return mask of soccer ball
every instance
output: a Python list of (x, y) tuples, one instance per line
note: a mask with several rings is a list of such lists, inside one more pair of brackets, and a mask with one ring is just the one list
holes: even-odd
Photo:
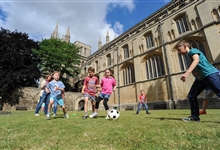
[(119, 118), (120, 114), (118, 110), (114, 109), (113, 109), (109, 111), (108, 116), (109, 118), (113, 120), (117, 120)]

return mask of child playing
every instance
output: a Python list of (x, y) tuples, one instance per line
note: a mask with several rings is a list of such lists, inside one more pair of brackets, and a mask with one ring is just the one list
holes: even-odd
[(41, 87), (40, 85), (41, 89), (40, 94), (40, 99), (37, 105), (35, 112), (35, 116), (41, 116), (39, 115), (39, 111), (41, 108), (43, 103), (45, 103), (44, 108), (45, 108), (44, 110), (44, 114), (47, 114), (47, 112), (50, 94), (48, 90), (48, 94), (46, 91), (46, 86), (52, 79), (52, 74), (51, 76), (50, 74), (46, 76), (46, 79), (41, 82)]
[(92, 113), (94, 113), (95, 109), (95, 101), (96, 87), (99, 87), (98, 83), (98, 79), (94, 74), (95, 69), (91, 67), (89, 67), (88, 70), (89, 76), (87, 76), (84, 80), (84, 84), (82, 89), (82, 93), (84, 96), (85, 101), (84, 104), (84, 114), (83, 118), (86, 119), (87, 119), (88, 115), (87, 113), (88, 111), (88, 100), (90, 100), (92, 105)]
[(202, 110), (199, 111), (199, 113), (200, 115), (205, 114), (206, 114), (206, 108), (208, 103), (208, 99), (213, 98), (211, 97), (215, 94), (214, 93), (209, 87), (206, 87), (204, 91), (203, 102), (202, 106)]
[(212, 65), (210, 64), (202, 52), (195, 48), (190, 49), (190, 45), (188, 41), (184, 40), (183, 40), (179, 42), (178, 43), (175, 48), (176, 48), (178, 52), (182, 55), (187, 55), (191, 61), (191, 64), (184, 74), (180, 78), (184, 83), (191, 72), (195, 78), (195, 80), (188, 94), (188, 98), (190, 103), (191, 114), (188, 118), (184, 118), (181, 120), (186, 121), (195, 121), (199, 122), (200, 121), (199, 114), (199, 107), (197, 99), (197, 97), (207, 86), (211, 88), (210, 89), (214, 91), (217, 96), (220, 97), (220, 76), (217, 69)]
[(50, 113), (52, 105), (54, 102), (55, 101), (61, 106), (64, 114), (64, 118), (69, 118), (68, 114), (66, 113), (66, 109), (64, 105), (64, 102), (62, 96), (62, 92), (63, 92), (65, 87), (62, 81), (59, 81), (60, 76), (60, 72), (56, 71), (54, 71), (53, 75), (53, 79), (47, 86), (48, 89), (47, 90), (49, 89), (50, 93), (50, 102), (48, 108), (48, 112), (46, 116), (46, 119), (50, 119)]
[(97, 99), (95, 107), (95, 112), (88, 117), (92, 118), (97, 117), (98, 113), (99, 104), (101, 100), (104, 100), (103, 103), (104, 106), (106, 111), (107, 116), (106, 119), (109, 119), (108, 115), (109, 109), (108, 105), (107, 103), (109, 99), (113, 89), (114, 92), (116, 88), (116, 83), (115, 79), (111, 76), (111, 73), (109, 69), (108, 68), (105, 72), (105, 77), (103, 78), (102, 79), (100, 84), (102, 89), (101, 90), (101, 91)]
[[(208, 87), (206, 87), (204, 91), (203, 102), (202, 106), (202, 110), (199, 111), (200, 115), (208, 113), (206, 111), (206, 108), (208, 104), (208, 99), (211, 99), (214, 94), (214, 92)], [(219, 73), (220, 75), (220, 71), (219, 69)]]
[(142, 90), (141, 89), (140, 94), (138, 98), (139, 102), (139, 106), (136, 112), (136, 114), (138, 114), (142, 106), (145, 106), (146, 112), (146, 114), (150, 114), (148, 111), (148, 107), (146, 103), (147, 103), (147, 99), (145, 93), (144, 95), (144, 90)]

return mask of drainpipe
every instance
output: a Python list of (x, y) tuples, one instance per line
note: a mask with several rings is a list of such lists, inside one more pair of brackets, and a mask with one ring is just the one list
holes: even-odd
[(167, 53), (166, 46), (164, 40), (162, 28), (162, 24), (159, 20), (159, 30), (161, 37), (161, 39), (164, 51), (165, 58), (165, 62), (167, 67), (168, 80), (170, 89), (171, 100), (173, 104), (173, 108), (176, 109), (176, 107), (173, 94), (172, 81), (172, 79), (170, 73), (170, 68), (168, 62)]
[(117, 87), (118, 90), (118, 110), (120, 110), (120, 84), (119, 71), (118, 58), (118, 47), (116, 48), (117, 52), (117, 74), (118, 80), (117, 78), (118, 84), (117, 83), (118, 89)]

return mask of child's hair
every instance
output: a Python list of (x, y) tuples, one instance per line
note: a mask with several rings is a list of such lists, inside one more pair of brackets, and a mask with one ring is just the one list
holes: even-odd
[(175, 48), (177, 48), (184, 45), (185, 43), (186, 45), (186, 46), (190, 48), (191, 47), (190, 43), (186, 40), (182, 40), (180, 41), (176, 44)]
[(53, 74), (58, 73), (60, 76), (60, 72), (58, 71), (54, 71), (52, 75), (55, 75)]
[(88, 73), (90, 71), (95, 72), (95, 69), (91, 67), (88, 68)]
[(45, 77), (45, 79), (49, 79), (47, 78), (51, 76), (52, 78), (53, 74), (47, 74)]
[[(108, 70), (109, 70), (110, 74), (111, 77), (115, 78), (112, 72), (114, 72), (110, 69), (106, 69), (105, 72)], [(106, 76), (106, 73), (105, 74)]]

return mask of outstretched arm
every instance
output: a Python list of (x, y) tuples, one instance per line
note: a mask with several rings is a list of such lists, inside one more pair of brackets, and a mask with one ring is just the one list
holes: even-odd
[(83, 87), (81, 93), (84, 94), (85, 88), (87, 86), (83, 85)]

